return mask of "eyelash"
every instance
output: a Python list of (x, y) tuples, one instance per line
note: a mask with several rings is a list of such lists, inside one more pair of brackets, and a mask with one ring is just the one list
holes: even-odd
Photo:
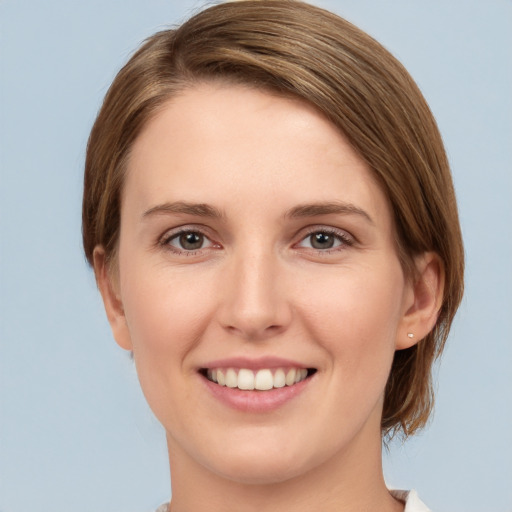
[(299, 244), (303, 242), (315, 234), (321, 234), (333, 237), (339, 241), (340, 245), (332, 248), (324, 249), (316, 249), (312, 247), (311, 249), (316, 250), (317, 255), (326, 256), (343, 250), (354, 245), (355, 241), (349, 234), (342, 230), (340, 230), (330, 227), (314, 226), (309, 228), (305, 235), (300, 240)]
[[(191, 228), (184, 227), (171, 233), (167, 232), (158, 240), (158, 245), (163, 247), (178, 255), (194, 256), (202, 251), (213, 248), (217, 249), (221, 245), (213, 242), (205, 232), (197, 227)], [(334, 247), (326, 249), (316, 249), (313, 247), (308, 248), (304, 247), (302, 249), (313, 249), (318, 255), (325, 256), (345, 249), (348, 247), (353, 246), (355, 242), (353, 238), (344, 231), (329, 227), (314, 226), (308, 229), (295, 246), (299, 245), (310, 237), (315, 234), (321, 234), (334, 237), (341, 244)], [(179, 249), (171, 245), (171, 241), (175, 240), (182, 236), (182, 235), (192, 234), (199, 235), (211, 243), (211, 247), (203, 247), (193, 250)]]
[[(206, 233), (197, 227), (191, 228), (182, 227), (175, 231), (170, 233), (166, 232), (157, 244), (176, 254), (180, 255), (193, 256), (197, 255), (200, 251), (204, 251), (205, 249), (216, 248), (220, 247), (220, 245), (212, 242)], [(211, 247), (202, 247), (196, 250), (189, 250), (176, 248), (171, 245), (171, 241), (178, 239), (183, 235), (187, 235), (190, 234), (199, 235), (211, 243)]]

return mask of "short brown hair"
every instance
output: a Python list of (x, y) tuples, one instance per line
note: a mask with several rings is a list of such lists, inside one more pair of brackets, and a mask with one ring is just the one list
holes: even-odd
[(134, 141), (147, 122), (176, 93), (199, 82), (217, 80), (246, 85), (301, 99), (316, 107), (340, 130), (368, 165), (387, 196), (394, 216), (397, 250), (406, 275), (414, 275), (413, 256), (432, 250), (440, 257), (445, 273), (444, 295), (437, 322), (432, 332), (411, 348), (396, 352), (386, 389), (382, 420), (382, 433), (401, 431), (407, 436), (425, 425), (433, 406), (432, 365), (443, 349), (450, 326), (462, 296), (464, 256), (454, 191), (447, 158), (435, 120), (417, 86), (402, 65), (375, 40), (345, 20), (325, 10), (294, 0), (248, 0), (217, 5), (200, 12), (177, 29), (162, 31), (149, 38), (121, 70), (110, 87), (92, 130), (87, 148), (83, 206), (83, 241), (86, 256), (91, 265), (95, 246), (102, 245), (110, 262), (115, 255), (120, 225), (121, 194), (127, 159)]

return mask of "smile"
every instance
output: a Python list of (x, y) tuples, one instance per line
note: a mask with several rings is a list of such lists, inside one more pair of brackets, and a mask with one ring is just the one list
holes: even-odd
[(317, 371), (313, 369), (299, 368), (284, 368), (262, 369), (255, 371), (244, 368), (215, 368), (213, 369), (204, 369), (202, 372), (208, 380), (221, 386), (225, 386), (229, 388), (236, 388), (247, 391), (251, 390), (266, 391), (287, 386), (292, 386), (304, 380)]

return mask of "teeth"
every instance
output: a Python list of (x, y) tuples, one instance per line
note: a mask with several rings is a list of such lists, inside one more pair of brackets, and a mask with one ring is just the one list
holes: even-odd
[(301, 369), (296, 371), (295, 382), (296, 383), (297, 383), (304, 379), (307, 375), (307, 370), (305, 369)]
[[(253, 390), (255, 387), (255, 382), (254, 373), (250, 370), (244, 369), (240, 369), (238, 375), (238, 388), (244, 390)], [(231, 370), (231, 369), (227, 371), (229, 372)]]
[(238, 378), (236, 373), (234, 369), (231, 368), (227, 370), (225, 377), (225, 384), (227, 387), (234, 388), (238, 386)]
[(287, 373), (286, 375), (285, 382), (287, 386), (293, 385), (295, 382), (296, 370), (294, 369), (290, 369)]
[(274, 382), (272, 374), (270, 370), (264, 369), (258, 371), (255, 377), (255, 382), (254, 387), (258, 390), (268, 390), (274, 388)]
[(207, 369), (207, 376), (208, 379), (222, 386), (244, 390), (259, 390), (263, 391), (292, 385), (302, 381), (307, 377), (308, 371), (304, 368), (292, 368), (287, 370), (283, 368), (279, 368), (274, 370), (266, 369), (260, 369), (256, 373), (249, 369), (239, 369), (229, 368), (227, 369)]
[(280, 369), (277, 369), (273, 377), (273, 387), (279, 388), (284, 387), (286, 383), (284, 370)]

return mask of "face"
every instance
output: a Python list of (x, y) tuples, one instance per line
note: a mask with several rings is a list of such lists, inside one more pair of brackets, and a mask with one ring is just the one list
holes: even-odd
[(118, 344), (133, 351), (140, 382), (148, 402), (166, 430), (172, 457), (236, 481), (271, 482), (293, 477), (356, 453), (380, 447), (380, 421), (384, 389), (398, 340), (406, 336), (403, 323), (411, 295), (393, 244), (393, 224), (387, 200), (366, 166), (341, 135), (319, 112), (301, 102), (238, 86), (199, 85), (172, 99), (144, 130), (133, 146), (123, 193), (115, 300), (108, 313)]

